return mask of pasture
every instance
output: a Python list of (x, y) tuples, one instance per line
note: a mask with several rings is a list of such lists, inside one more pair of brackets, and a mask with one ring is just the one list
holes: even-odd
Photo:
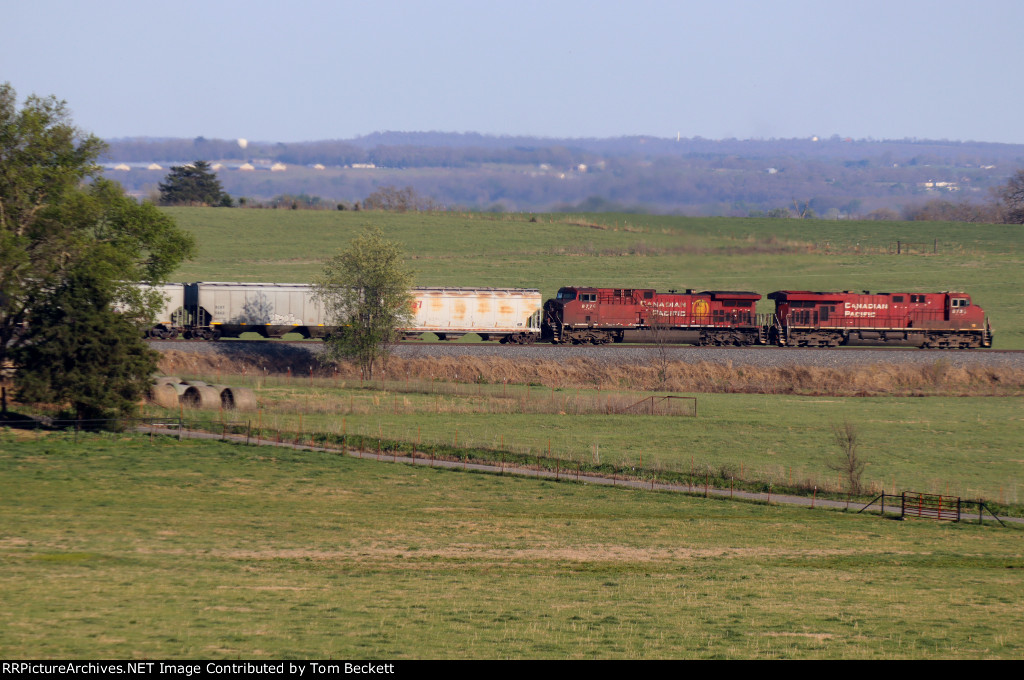
[[(1021, 529), (873, 517), (380, 463), (331, 454), (127, 435), (45, 434), (0, 430), (0, 650), (5, 658), (1017, 658), (1023, 653)], [(259, 409), (249, 414), (148, 410), (149, 414), (241, 421), (259, 432), (350, 434), (450, 446), (453, 450), (553, 455), (561, 461), (640, 468), (653, 475), (704, 468), (779, 487), (811, 483), (837, 490), (843, 485), (826, 463), (834, 424), (856, 422), (870, 488), (957, 494), (1022, 508), (1020, 380), (980, 378), (937, 364), (916, 377), (875, 372), (869, 398), (806, 393), (726, 394), (714, 386), (665, 392), (698, 399), (699, 417), (610, 414), (608, 405), (642, 399), (652, 393), (648, 384), (469, 384), (437, 380), (424, 389), (362, 385), (344, 373), (338, 378), (206, 375), (197, 378), (255, 388)], [(1023, 231), (1015, 226), (656, 217), (652, 216), (336, 212), (175, 208), (166, 210), (197, 238), (200, 254), (172, 277), (176, 280), (309, 282), (329, 255), (369, 224), (404, 244), (419, 285), (538, 287), (547, 298), (563, 285), (752, 290), (765, 294), (778, 289), (965, 290), (991, 316), (997, 348), (1024, 348)], [(766, 381), (741, 366), (716, 381)], [(895, 240), (911, 243), (912, 254), (895, 255)]]
[(380, 658), (1019, 658), (1024, 651), (1024, 616), (1019, 606), (1022, 572), (1020, 529), (858, 516), (638, 491), (410, 467), (325, 454), (125, 435), (35, 435), (0, 431), (0, 597), (0, 648), (5, 659)]
[[(367, 225), (379, 226), (389, 238), (403, 243), (420, 285), (449, 286), (536, 287), (548, 298), (562, 285), (747, 290), (766, 294), (776, 290), (967, 291), (992, 319), (996, 348), (1024, 348), (1024, 230), (1017, 226), (946, 223), (700, 218), (607, 214), (573, 215), (549, 214), (411, 213), (169, 208), (167, 212), (198, 239), (199, 256), (176, 272), (176, 280), (306, 282), (321, 271), (323, 261)], [(771, 304), (763, 300), (758, 311), (769, 312)], [(904, 254), (895, 254), (900, 240)]]
[[(986, 499), (1019, 514), (1024, 503), (1024, 480), (1019, 445), (1024, 438), (1024, 418), (1020, 412), (1020, 397), (845, 397), (749, 394), (687, 393), (697, 404), (697, 418), (684, 415), (690, 402), (673, 406), (677, 415), (646, 415), (643, 410), (610, 414), (650, 396), (672, 393), (422, 381), (364, 384), (358, 380), (200, 375), (195, 378), (254, 388), (259, 410), (251, 413), (182, 409), (185, 418), (205, 421), (218, 433), (221, 421), (243, 422), (266, 437), (321, 433), (446, 447), (466, 455), (497, 460), (504, 454), (558, 458), (567, 467), (612, 465), (642, 476), (697, 473), (784, 489), (814, 488), (835, 493), (848, 490), (844, 478), (828, 466), (838, 455), (832, 429), (848, 421), (857, 428), (860, 455), (867, 463), (862, 479), (867, 491), (897, 493), (906, 490)], [(149, 406), (149, 415), (177, 417), (180, 412)]]

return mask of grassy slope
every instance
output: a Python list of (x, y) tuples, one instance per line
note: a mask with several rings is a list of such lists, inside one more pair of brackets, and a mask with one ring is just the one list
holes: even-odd
[[(868, 463), (862, 478), (867, 487), (894, 493), (905, 490), (955, 495), (1014, 504), (1024, 503), (1024, 479), (1019, 444), (1024, 436), (1019, 397), (844, 398), (738, 394), (697, 394), (699, 417), (628, 415), (578, 415), (561, 413), (557, 404), (579, 396), (579, 391), (535, 388), (529, 399), (556, 403), (550, 413), (506, 413), (500, 385), (484, 386), (479, 397), (469, 388), (465, 397), (371, 391), (326, 380), (310, 387), (305, 380), (271, 380), (255, 391), (263, 412), (226, 415), (275, 430), (358, 434), (396, 440), (472, 447), (545, 455), (548, 451), (565, 461), (594, 462), (677, 472), (730, 470), (734, 477), (786, 486), (803, 483), (823, 489), (845, 489), (847, 483), (827, 465), (837, 454), (832, 427), (850, 421), (860, 435), (859, 454)], [(207, 382), (227, 382), (237, 387), (254, 384), (241, 377), (205, 376)], [(625, 393), (592, 393), (599, 404)], [(512, 400), (527, 399), (523, 388), (511, 389)], [(148, 410), (159, 417), (169, 414), (153, 405)], [(635, 393), (625, 403), (637, 402), (644, 395)], [(206, 415), (216, 420), (224, 415), (213, 410)]]
[[(671, 288), (753, 290), (765, 294), (778, 289), (958, 290), (967, 291), (988, 312), (996, 332), (997, 348), (1024, 348), (1024, 229), (1014, 226), (943, 223), (895, 223), (664, 217), (604, 214), (580, 216), (539, 215), (536, 223), (521, 215), (425, 214), (176, 208), (167, 210), (200, 241), (199, 257), (177, 272), (180, 280), (307, 281), (320, 271), (322, 261), (366, 225), (379, 225), (389, 237), (404, 242), (421, 285), (540, 287), (546, 297), (568, 284)], [(887, 253), (897, 239), (930, 247), (937, 239), (939, 255), (894, 256)]]
[(115, 436), (24, 440), (0, 433), (0, 597), (0, 647), (4, 658), (491, 658), (902, 657), (1019, 658), (1024, 650), (1024, 622), (1018, 600), (1021, 584), (1020, 530), (918, 521), (897, 522), (840, 514), (413, 468), (316, 454)]

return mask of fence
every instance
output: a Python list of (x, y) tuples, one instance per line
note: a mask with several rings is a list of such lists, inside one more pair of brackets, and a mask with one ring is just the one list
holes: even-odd
[(912, 517), (960, 522), (964, 517), (964, 510), (969, 507), (976, 507), (979, 525), (983, 520), (983, 511), (986, 511), (1001, 524), (1003, 523), (982, 500), (972, 501), (953, 496), (906, 491), (898, 495), (881, 493), (860, 510), (858, 514), (877, 503), (879, 504), (881, 515), (886, 515), (886, 498), (894, 500), (888, 506), (894, 510), (898, 509), (900, 518)]

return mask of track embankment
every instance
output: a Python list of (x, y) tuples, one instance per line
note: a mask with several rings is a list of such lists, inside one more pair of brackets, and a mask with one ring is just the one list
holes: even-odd
[[(729, 350), (718, 348), (615, 348), (550, 348), (456, 345), (401, 345), (374, 378), (533, 384), (549, 387), (710, 393), (715, 392), (857, 396), (1010, 396), (1024, 394), (1024, 353), (960, 352), (900, 350), (869, 351), (851, 350), (777, 350), (767, 349)], [(160, 367), (167, 375), (253, 374), (334, 377), (357, 380), (361, 378), (357, 364), (325, 365), (320, 360), (322, 346), (316, 343), (221, 342), (213, 343), (153, 343), (164, 352)]]

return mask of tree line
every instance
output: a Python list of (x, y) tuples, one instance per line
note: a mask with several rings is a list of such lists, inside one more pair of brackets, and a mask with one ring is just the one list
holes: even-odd
[[(229, 193), (265, 204), (279, 196), (310, 196), (350, 207), (384, 186), (410, 186), (442, 207), (478, 210), (534, 211), (577, 210), (588, 204), (606, 202), (616, 210), (673, 214), (741, 216), (791, 207), (793, 199), (810, 203), (816, 217), (852, 219), (898, 214), (936, 200), (968, 205), (986, 203), (989, 190), (1006, 182), (1013, 168), (1024, 166), (1024, 145), (916, 140), (857, 141), (832, 138), (817, 140), (674, 140), (640, 137), (609, 139), (549, 139), (437, 133), (381, 133), (355, 139), (291, 144), (248, 143), (243, 150), (237, 143), (220, 140), (116, 140), (109, 151), (111, 160), (183, 161), (191, 158), (252, 160), (259, 169), (278, 161), (289, 165), (288, 172), (220, 172), (220, 178)], [(140, 194), (154, 183), (153, 174), (140, 169), (116, 176)], [(323, 171), (298, 170), (316, 164), (327, 166)], [(352, 165), (376, 165), (374, 169), (355, 169)]]

